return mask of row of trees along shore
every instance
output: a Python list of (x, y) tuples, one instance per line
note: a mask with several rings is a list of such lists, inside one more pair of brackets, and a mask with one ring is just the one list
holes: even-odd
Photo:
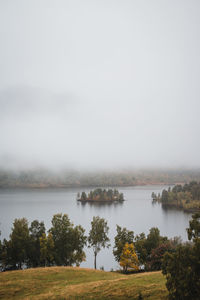
[(98, 189), (92, 190), (87, 194), (85, 192), (79, 193), (77, 195), (77, 200), (83, 202), (122, 202), (124, 201), (124, 197), (123, 193), (118, 193), (120, 192), (116, 189), (112, 190), (112, 189), (105, 190), (107, 189), (96, 188)]
[(196, 212), (200, 211), (200, 182), (193, 181), (188, 184), (182, 185), (179, 184), (174, 186), (173, 188), (169, 187), (168, 190), (164, 189), (161, 194), (156, 195), (155, 193), (152, 193), (152, 196), (153, 202), (160, 202), (165, 207), (174, 207), (185, 210), (186, 211)]
[[(98, 216), (93, 218), (90, 231), (89, 236), (85, 236), (85, 229), (81, 226), (74, 226), (67, 215), (57, 214), (52, 217), (52, 226), (46, 234), (44, 223), (34, 219), (29, 228), (27, 218), (15, 219), (9, 241), (5, 239), (0, 244), (0, 262), (2, 270), (18, 269), (43, 266), (70, 266), (74, 265), (79, 266), (86, 258), (83, 248), (87, 245), (93, 249), (94, 255), (94, 266), (96, 269), (96, 261), (97, 255), (102, 248), (110, 247), (110, 241), (108, 236), (109, 228), (105, 219)], [(133, 231), (121, 227), (117, 224), (117, 233), (115, 237), (113, 252), (115, 259), (122, 268), (124, 273), (131, 271), (137, 272), (142, 269), (144, 271), (153, 271), (162, 269), (163, 274), (166, 276), (166, 285), (169, 291), (169, 299), (174, 300), (178, 299), (185, 300), (199, 300), (200, 284), (200, 213), (195, 213), (192, 218), (187, 229), (189, 242), (184, 243), (177, 237), (170, 239), (164, 236), (161, 236), (158, 228), (151, 228), (147, 236), (143, 233), (135, 236)]]
[[(96, 263), (97, 255), (102, 248), (110, 247), (110, 241), (108, 236), (109, 228), (105, 219), (98, 216), (93, 218), (91, 222), (91, 228), (87, 237), (85, 234), (85, 229), (79, 225), (75, 227), (66, 214), (55, 214), (52, 219), (52, 227), (46, 232), (44, 222), (35, 221), (31, 222), (30, 228), (26, 218), (16, 219), (15, 218), (9, 240), (4, 239), (2, 243), (0, 240), (0, 262), (2, 269), (20, 269), (24, 267), (28, 268), (32, 267), (60, 265), (70, 266), (74, 265), (79, 266), (81, 262), (86, 260), (84, 249), (87, 246), (93, 248), (94, 258), (94, 267), (96, 268)], [(130, 270), (139, 270), (141, 267), (146, 270), (160, 270), (162, 259), (164, 252), (169, 251), (173, 251), (180, 242), (180, 238), (168, 239), (167, 237), (161, 236), (158, 228), (151, 228), (147, 237), (143, 232), (136, 236), (133, 231), (121, 227), (117, 225), (113, 251), (114, 258), (123, 269), (124, 273)]]

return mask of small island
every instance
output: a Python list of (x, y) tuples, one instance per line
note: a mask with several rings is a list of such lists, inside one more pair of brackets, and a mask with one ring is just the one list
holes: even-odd
[(124, 195), (117, 190), (115, 188), (114, 190), (110, 189), (107, 190), (105, 189), (98, 188), (94, 190), (89, 192), (88, 195), (84, 192), (80, 193), (77, 194), (77, 201), (86, 202), (105, 202), (109, 203), (114, 202), (123, 202), (124, 200)]

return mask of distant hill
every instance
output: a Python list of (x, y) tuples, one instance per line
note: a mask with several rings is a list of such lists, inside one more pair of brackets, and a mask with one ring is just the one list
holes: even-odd
[(104, 187), (145, 185), (152, 184), (174, 184), (179, 183), (184, 184), (194, 180), (196, 181), (200, 181), (200, 170), (144, 170), (132, 171), (128, 170), (122, 171), (108, 171), (102, 172), (98, 171), (82, 172), (71, 170), (60, 171), (55, 172), (43, 169), (39, 169), (19, 171), (9, 171), (4, 169), (0, 169), (0, 188), (39, 188), (58, 187), (56, 188), (65, 187)]
[(165, 279), (161, 272), (155, 272), (141, 273), (130, 275), (125, 275), (114, 272), (107, 272), (90, 269), (86, 269), (69, 267), (51, 267), (49, 268), (41, 268), (29, 269), (21, 271), (10, 271), (0, 273), (0, 299), (13, 300), (24, 300), (30, 299), (35, 300), (46, 299), (74, 300), (80, 299), (84, 300), (88, 299), (95, 300), (116, 299), (120, 300), (133, 299), (138, 299), (139, 293), (141, 292), (144, 299), (154, 300), (167, 299), (168, 292), (165, 286)]

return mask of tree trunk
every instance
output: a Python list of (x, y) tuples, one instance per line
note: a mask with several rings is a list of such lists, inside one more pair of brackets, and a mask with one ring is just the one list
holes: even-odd
[(96, 271), (96, 259), (97, 253), (95, 251), (94, 256), (94, 267)]

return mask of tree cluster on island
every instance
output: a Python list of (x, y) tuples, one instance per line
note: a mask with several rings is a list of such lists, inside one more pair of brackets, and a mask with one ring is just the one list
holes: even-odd
[(174, 207), (185, 210), (186, 211), (190, 211), (195, 212), (200, 211), (200, 182), (198, 183), (195, 181), (193, 181), (188, 184), (182, 185), (179, 184), (174, 186), (173, 188), (169, 187), (168, 190), (164, 189), (161, 194), (156, 195), (155, 193), (152, 193), (152, 196), (153, 202), (157, 202), (161, 203), (165, 207)]
[(79, 193), (77, 195), (77, 200), (83, 202), (122, 202), (124, 201), (124, 197), (123, 193), (121, 193), (116, 189), (107, 189), (109, 190), (98, 188), (92, 191), (90, 191), (87, 195), (85, 192)]

